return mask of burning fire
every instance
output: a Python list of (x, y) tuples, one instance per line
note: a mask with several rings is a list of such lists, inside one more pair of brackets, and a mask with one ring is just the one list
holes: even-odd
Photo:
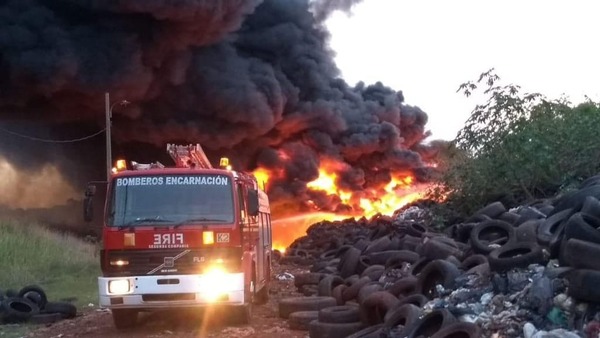
[[(341, 202), (351, 210), (342, 214), (326, 212), (320, 210), (279, 219), (275, 218), (273, 222), (273, 247), (282, 252), (297, 238), (304, 236), (308, 227), (312, 224), (321, 221), (335, 221), (349, 218), (372, 217), (378, 214), (392, 216), (394, 212), (402, 207), (423, 197), (429, 185), (415, 183), (415, 177), (410, 173), (392, 173), (392, 178), (388, 183), (376, 188), (372, 188), (360, 191), (351, 191), (340, 188), (337, 183), (339, 170), (343, 168), (339, 161), (325, 160), (321, 162), (318, 178), (306, 184), (309, 190), (324, 192), (328, 195), (338, 196)], [(274, 180), (280, 176), (264, 168), (259, 168), (253, 171), (259, 182), (264, 182), (267, 187), (270, 180)], [(306, 204), (315, 206), (314, 202), (309, 200)]]

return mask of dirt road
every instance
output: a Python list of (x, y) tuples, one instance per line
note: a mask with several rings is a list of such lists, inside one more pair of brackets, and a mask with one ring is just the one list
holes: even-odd
[(228, 322), (228, 313), (221, 311), (217, 312), (191, 313), (161, 313), (149, 314), (140, 317), (140, 326), (131, 331), (121, 332), (114, 328), (110, 312), (94, 307), (80, 310), (80, 314), (74, 319), (61, 321), (48, 326), (42, 326), (29, 333), (26, 337), (39, 338), (56, 338), (79, 337), (99, 338), (112, 337), (116, 338), (125, 337), (132, 338), (153, 337), (157, 338), (168, 337), (196, 338), (201, 337), (215, 337), (230, 338), (247, 337), (251, 338), (270, 337), (303, 338), (308, 337), (308, 332), (290, 330), (286, 320), (280, 319), (278, 315), (278, 300), (285, 297), (301, 295), (296, 292), (293, 280), (279, 280), (275, 278), (286, 272), (293, 273), (308, 271), (303, 267), (274, 264), (270, 298), (266, 305), (254, 306), (252, 322), (248, 325), (244, 325)]

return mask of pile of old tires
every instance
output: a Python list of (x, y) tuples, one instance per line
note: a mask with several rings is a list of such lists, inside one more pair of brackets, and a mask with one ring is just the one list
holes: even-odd
[(49, 302), (44, 290), (40, 287), (36, 285), (30, 285), (24, 287), (18, 291), (9, 289), (5, 292), (0, 291), (0, 321), (5, 324), (12, 323), (23, 323), (44, 324), (53, 323), (62, 319), (73, 318), (76, 316), (77, 310), (73, 304), (66, 302)]
[(600, 302), (600, 248), (600, 176), (584, 182), (580, 189), (555, 199), (543, 200), (509, 210), (500, 202), (491, 203), (462, 222), (450, 226), (442, 233), (434, 232), (418, 221), (399, 220), (388, 217), (378, 217), (368, 222), (349, 220), (335, 223), (323, 222), (309, 228), (307, 235), (295, 241), (287, 251), (292, 256), (301, 256), (304, 262), (310, 262), (310, 272), (297, 274), (294, 281), (296, 287), (305, 297), (283, 298), (279, 303), (279, 316), (287, 319), (291, 328), (309, 331), (311, 338), (355, 337), (482, 337), (482, 330), (475, 324), (459, 321), (456, 314), (443, 307), (424, 312), (422, 306), (444, 293), (457, 287), (457, 280), (469, 275), (485, 278), (517, 268), (526, 268), (532, 264), (546, 265), (550, 259), (557, 259), (562, 267), (560, 273), (568, 282), (567, 294), (581, 301)]

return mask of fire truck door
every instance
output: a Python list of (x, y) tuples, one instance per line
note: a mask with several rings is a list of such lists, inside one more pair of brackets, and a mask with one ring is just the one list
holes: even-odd
[(256, 257), (257, 260), (256, 264), (257, 272), (257, 282), (261, 282), (265, 280), (265, 252), (264, 248), (267, 240), (264, 235), (265, 234), (264, 229), (266, 225), (265, 222), (265, 213), (259, 213), (258, 218), (257, 230)]

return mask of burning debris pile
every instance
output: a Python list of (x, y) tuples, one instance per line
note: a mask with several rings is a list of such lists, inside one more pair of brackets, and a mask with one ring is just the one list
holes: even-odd
[(431, 231), (426, 209), (413, 207), (393, 217), (383, 216), (367, 219), (317, 223), (310, 227), (304, 237), (298, 238), (288, 249), (284, 261), (310, 265), (310, 272), (296, 275), (294, 282), (299, 292), (311, 297), (285, 298), (279, 302), (280, 317), (288, 318), (291, 328), (309, 330), (311, 338), (324, 337), (519, 337), (533, 338), (552, 337), (578, 337), (597, 338), (600, 333), (600, 294), (597, 287), (600, 282), (600, 267), (597, 258), (600, 254), (600, 175), (584, 181), (579, 189), (555, 199), (541, 201), (509, 210), (500, 202), (489, 204), (464, 221), (450, 226), (442, 233)]

